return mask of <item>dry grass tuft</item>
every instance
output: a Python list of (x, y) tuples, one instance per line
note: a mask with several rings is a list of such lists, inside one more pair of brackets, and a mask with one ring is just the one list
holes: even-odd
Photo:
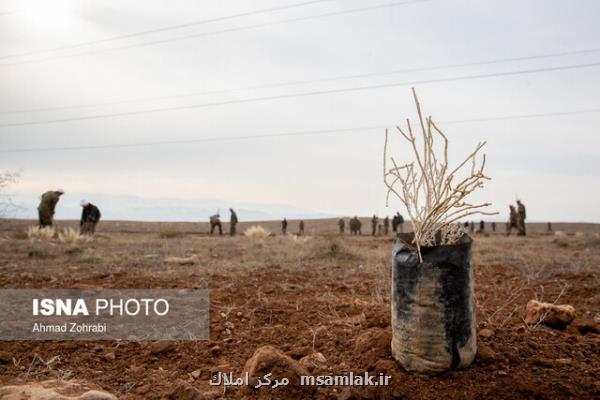
[(66, 228), (62, 232), (58, 234), (58, 239), (61, 243), (74, 244), (79, 244), (88, 243), (93, 241), (93, 237), (88, 235), (82, 235), (78, 232), (72, 228)]
[(245, 236), (253, 240), (257, 240), (264, 239), (270, 236), (270, 232), (264, 228), (260, 226), (253, 226), (249, 228), (244, 232)]
[(55, 231), (53, 227), (47, 227), (41, 228), (36, 226), (32, 226), (27, 231), (27, 237), (32, 240), (36, 239), (48, 241), (52, 239), (55, 235)]
[[(481, 211), (491, 203), (472, 204), (465, 201), (466, 197), (483, 186), (484, 181), (492, 179), (484, 174), (486, 158), (484, 153), (478, 163), (478, 155), (486, 142), (480, 142), (472, 152), (454, 169), (449, 169), (448, 150), (448, 138), (435, 124), (430, 115), (424, 120), (416, 93), (413, 87), (413, 94), (418, 114), (422, 137), (422, 143), (419, 147), (409, 119), (405, 131), (398, 127), (399, 134), (411, 144), (414, 161), (399, 163), (393, 156), (389, 157), (394, 168), (388, 168), (388, 130), (385, 135), (383, 171), (384, 182), (388, 189), (385, 203), (393, 193), (405, 206), (409, 215), (415, 236), (413, 241), (422, 262), (421, 247), (455, 243), (465, 234), (456, 222), (465, 217), (478, 214), (487, 215), (498, 214)], [(436, 148), (436, 138), (441, 140), (441, 151)], [(470, 164), (470, 169), (464, 168)], [(400, 182), (400, 188), (395, 187)]]

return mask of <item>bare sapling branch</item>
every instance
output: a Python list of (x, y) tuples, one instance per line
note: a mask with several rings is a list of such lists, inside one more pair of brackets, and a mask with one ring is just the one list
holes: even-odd
[[(422, 147), (417, 142), (410, 121), (406, 120), (407, 130), (397, 127), (400, 137), (407, 141), (412, 152), (411, 157), (414, 161), (399, 164), (394, 157), (389, 154), (389, 134), (387, 128), (385, 132), (383, 172), (384, 182), (387, 188), (386, 199), (386, 206), (391, 194), (399, 199), (406, 208), (411, 222), (414, 234), (413, 244), (416, 248), (420, 262), (423, 262), (421, 248), (439, 245), (450, 245), (458, 243), (466, 232), (457, 221), (468, 216), (477, 215), (495, 215), (495, 212), (488, 212), (481, 210), (492, 203), (473, 204), (464, 200), (476, 190), (484, 187), (484, 182), (492, 179), (485, 175), (486, 156), (481, 151), (487, 142), (480, 142), (456, 168), (449, 168), (448, 150), (449, 142), (447, 137), (434, 122), (431, 116), (424, 118), (418, 98), (413, 87), (412, 91), (421, 127)], [(441, 137), (441, 152), (437, 149), (436, 144)], [(387, 166), (390, 161), (393, 167)]]

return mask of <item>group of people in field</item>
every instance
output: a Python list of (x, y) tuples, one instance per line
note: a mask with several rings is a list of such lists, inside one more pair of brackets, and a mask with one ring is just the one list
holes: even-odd
[[(56, 189), (56, 190), (45, 192), (41, 197), (40, 203), (38, 207), (39, 228), (54, 227), (54, 217), (56, 207), (61, 197), (64, 193), (64, 189)], [(82, 213), (80, 219), (80, 234), (85, 235), (94, 235), (96, 227), (101, 218), (101, 213), (98, 207), (83, 198), (80, 202), (80, 206), (82, 207)]]
[(525, 223), (526, 215), (526, 209), (523, 203), (519, 200), (516, 201), (517, 204), (516, 209), (514, 205), (509, 205), (510, 215), (507, 225), (506, 233), (508, 237), (512, 232), (513, 228), (516, 229), (518, 236), (526, 236), (526, 227)]
[[(61, 197), (64, 193), (64, 189), (58, 189), (42, 194), (38, 208), (39, 225), (41, 228), (54, 226), (54, 216), (56, 207)], [(374, 215), (371, 219), (371, 236), (387, 236), (390, 231), (390, 221), (393, 234), (403, 233), (404, 217), (398, 212), (390, 219), (387, 215), (380, 224), (378, 215)], [(101, 217), (101, 212), (97, 206), (84, 199), (80, 203), (82, 210), (80, 221), (80, 234), (85, 235), (93, 235)], [(514, 228), (519, 236), (526, 236), (526, 206), (518, 199), (516, 206), (509, 205), (510, 215), (509, 220), (506, 224), (506, 235), (510, 236)], [(223, 227), (218, 213), (209, 217), (211, 236), (218, 229), (219, 235), (223, 235)], [(351, 235), (362, 235), (362, 224), (358, 216), (349, 219), (348, 225)], [(237, 232), (236, 228), (239, 220), (235, 211), (230, 207), (229, 235), (235, 236)], [(479, 224), (479, 230), (475, 231), (475, 222), (464, 222), (464, 228), (472, 233), (485, 232), (485, 223), (482, 219)], [(338, 221), (339, 234), (345, 234), (346, 221), (341, 217)], [(286, 236), (288, 228), (288, 222), (285, 217), (281, 222), (281, 233)], [(298, 236), (304, 235), (305, 229), (305, 220), (299, 220)], [(491, 223), (492, 232), (496, 233), (496, 222)], [(552, 230), (550, 222), (547, 229)]]
[[(379, 222), (379, 218), (376, 214), (371, 219), (371, 236), (387, 236), (390, 232), (390, 219), (387, 215), (382, 221), (382, 223)], [(358, 217), (356, 216), (350, 219), (348, 224), (351, 235), (362, 235), (362, 223)], [(399, 212), (394, 215), (391, 221), (392, 232), (397, 233), (402, 233), (403, 229), (404, 219)], [(346, 222), (344, 218), (340, 218), (338, 221), (339, 234), (344, 234), (345, 232)]]
[[(510, 236), (514, 228), (519, 236), (526, 236), (526, 226), (525, 222), (526, 218), (526, 209), (524, 204), (519, 200), (517, 200), (517, 206), (509, 205), (509, 219), (506, 224), (506, 235)], [(479, 223), (479, 229), (475, 230), (475, 223), (471, 221), (464, 222), (464, 227), (465, 231), (469, 231), (471, 233), (485, 233), (485, 223), (482, 219)], [(496, 222), (492, 222), (491, 225), (492, 233), (496, 233)], [(552, 224), (548, 221), (548, 231), (552, 233)]]

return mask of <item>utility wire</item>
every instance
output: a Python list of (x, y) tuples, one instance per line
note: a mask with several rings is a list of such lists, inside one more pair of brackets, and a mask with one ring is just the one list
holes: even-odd
[(464, 76), (423, 80), (374, 85), (315, 91), (250, 98), (197, 104), (193, 105), (166, 107), (124, 112), (91, 115), (78, 117), (65, 118), (0, 124), (0, 128), (4, 128), (24, 126), (41, 125), (108, 118), (141, 115), (152, 113), (158, 113), (182, 110), (186, 110), (237, 104), (241, 104), (264, 101), (340, 93), (354, 92), (377, 89), (435, 83), (448, 82), (521, 75), (555, 71), (596, 67), (600, 66), (600, 62), (594, 63), (581, 64), (553, 67), (532, 69)]
[(339, 11), (292, 18), (276, 21), (219, 30), (186, 35), (176, 37), (145, 42), (118, 47), (103, 49), (92, 50), (80, 53), (63, 55), (31, 60), (13, 62), (1, 63), (0, 67), (7, 66), (19, 65), (49, 61), (60, 59), (76, 57), (84, 55), (98, 54), (121, 50), (167, 43), (175, 41), (211, 36), (226, 33), (236, 32), (261, 28), (289, 23), (329, 17), (370, 11), (379, 9), (390, 8), (410, 4), (427, 2), (436, 0), (410, 0), (400, 2), (383, 4), (372, 6), (350, 9)]
[(319, 3), (330, 2), (334, 0), (313, 0), (281, 6), (261, 9), (213, 18), (200, 20), (192, 22), (172, 25), (154, 29), (142, 31), (96, 40), (82, 42), (45, 49), (34, 51), (4, 55), (0, 56), (0, 60), (3, 59), (28, 56), (82, 47), (94, 45), (151, 34), (168, 31), (181, 29), (216, 22), (224, 21), (254, 15), (289, 9), (296, 8)]
[[(0, 150), (0, 153), (21, 153), (42, 152), (65, 151), (88, 150), (119, 148), (128, 148), (199, 143), (249, 140), (256, 139), (327, 134), (361, 132), (375, 130), (380, 130), (382, 131), (388, 127), (382, 126), (363, 126), (365, 127), (331, 129), (302, 131), (254, 135), (248, 135), (221, 137), (213, 137), (194, 139), (174, 140), (117, 144), (74, 146), (60, 147), (28, 148)], [(549, 117), (557, 117), (571, 115), (600, 112), (600, 108), (592, 108), (594, 109), (576, 110), (561, 112), (538, 113), (490, 117), (442, 121), (438, 121), (438, 125), (445, 125), (486, 122), (494, 121), (527, 119)]]
[(281, 82), (230, 89), (222, 89), (167, 96), (160, 96), (132, 99), (77, 105), (70, 105), (7, 111), (0, 111), (0, 115), (19, 114), (52, 111), (57, 111), (92, 108), (106, 106), (144, 102), (178, 99), (213, 94), (220, 94), (251, 90), (282, 87), (318, 83), (331, 82), (354, 79), (393, 75), (412, 72), (418, 72), (486, 65), (558, 57), (593, 53), (600, 52), (600, 48), (591, 48), (571, 51), (498, 59), (455, 64), (445, 64), (434, 66), (403, 69), (388, 71), (339, 76), (337, 77)]

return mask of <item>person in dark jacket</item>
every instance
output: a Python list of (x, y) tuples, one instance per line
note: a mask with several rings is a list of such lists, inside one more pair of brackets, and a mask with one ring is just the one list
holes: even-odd
[(86, 200), (82, 200), (80, 204), (82, 208), (82, 213), (80, 223), (80, 234), (85, 235), (94, 235), (96, 226), (101, 218), (101, 213), (97, 206), (94, 205)]
[(517, 200), (517, 224), (518, 236), (526, 236), (526, 226), (525, 222), (526, 216), (526, 209), (523, 203), (519, 200)]
[(517, 212), (514, 206), (513, 205), (509, 205), (509, 220), (507, 223), (506, 236), (510, 236), (512, 232), (512, 229), (515, 228), (518, 232), (518, 217)]
[(42, 195), (40, 203), (38, 207), (39, 225), (40, 228), (48, 227), (52, 227), (54, 222), (54, 218), (55, 210), (57, 204), (61, 197), (64, 193), (64, 189), (58, 189), (54, 191), (48, 191)]
[(395, 231), (395, 233), (403, 233), (403, 229), (404, 219), (400, 212), (397, 212), (396, 216), (397, 224)]
[(213, 235), (215, 228), (217, 228), (218, 226), (219, 231), (219, 235), (223, 235), (221, 220), (220, 221), (220, 216), (217, 212), (217, 214), (210, 216), (209, 220), (211, 229), (210, 230), (210, 235)]
[(281, 227), (282, 235), (286, 235), (287, 230), (288, 222), (286, 218), (284, 218), (281, 223)]
[(342, 218), (341, 217), (338, 221), (339, 232), (340, 234), (344, 234), (345, 228), (345, 220)]
[(236, 232), (236, 226), (238, 222), (238, 218), (236, 213), (235, 212), (231, 207), (230, 210), (230, 214), (231, 212), (230, 221), (230, 236), (235, 236)]

